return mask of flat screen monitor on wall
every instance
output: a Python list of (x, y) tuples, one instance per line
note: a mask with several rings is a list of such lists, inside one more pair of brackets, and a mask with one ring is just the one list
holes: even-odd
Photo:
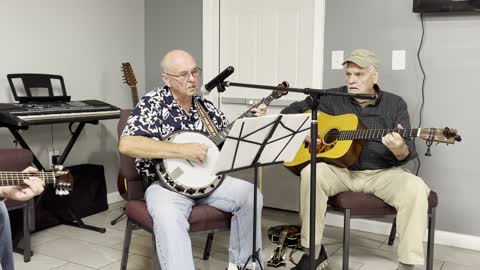
[(413, 12), (418, 13), (426, 13), (447, 12), (463, 12), (480, 11), (480, 0), (413, 0)]

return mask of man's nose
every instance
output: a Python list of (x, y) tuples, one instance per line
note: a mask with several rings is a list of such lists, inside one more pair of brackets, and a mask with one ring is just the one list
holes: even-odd
[(187, 76), (188, 76), (187, 79), (189, 81), (195, 81), (196, 77), (190, 72)]

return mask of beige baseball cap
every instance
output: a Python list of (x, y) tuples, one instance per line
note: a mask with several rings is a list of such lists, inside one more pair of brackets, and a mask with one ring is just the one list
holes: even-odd
[(355, 49), (351, 54), (342, 64), (343, 65), (348, 64), (346, 63), (350, 62), (354, 63), (363, 68), (366, 68), (370, 66), (374, 66), (377, 70), (379, 67), (380, 62), (375, 54), (375, 53), (365, 49)]

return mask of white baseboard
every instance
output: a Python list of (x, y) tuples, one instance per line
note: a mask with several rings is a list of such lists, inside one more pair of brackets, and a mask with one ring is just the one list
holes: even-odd
[(116, 190), (115, 192), (111, 192), (107, 194), (107, 203), (110, 204), (122, 201), (124, 200), (121, 196)]
[[(435, 230), (435, 244), (450, 246), (474, 250), (480, 251), (480, 237), (471, 235), (460, 234), (451, 232)], [(387, 223), (374, 220), (362, 219), (351, 219), (351, 229), (367, 232), (385, 235), (389, 235), (391, 228), (391, 223)], [(331, 213), (327, 213), (326, 224), (329, 225), (343, 228), (343, 216), (341, 215)], [(427, 241), (427, 235), (424, 240)]]

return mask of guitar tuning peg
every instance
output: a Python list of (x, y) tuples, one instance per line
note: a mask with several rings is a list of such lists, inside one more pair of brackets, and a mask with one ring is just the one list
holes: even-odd
[(69, 195), (69, 191), (63, 188), (59, 188), (55, 189), (55, 195), (61, 196), (68, 195)]
[(425, 156), (431, 156), (431, 153), (430, 148), (433, 143), (433, 141), (431, 140), (427, 140), (426, 142), (427, 148), (427, 152), (426, 150)]

